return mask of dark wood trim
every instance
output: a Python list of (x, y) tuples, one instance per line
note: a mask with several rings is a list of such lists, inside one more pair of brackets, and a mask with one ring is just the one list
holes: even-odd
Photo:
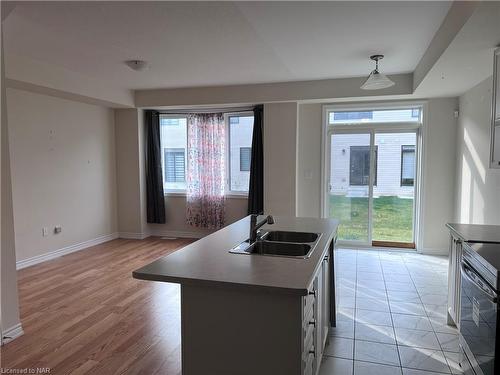
[(414, 242), (412, 243), (399, 242), (383, 241), (372, 241), (372, 246), (383, 247), (403, 248), (415, 249), (416, 247)]

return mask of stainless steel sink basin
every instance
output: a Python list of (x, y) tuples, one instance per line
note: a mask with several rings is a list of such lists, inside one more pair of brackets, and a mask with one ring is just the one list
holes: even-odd
[(314, 242), (318, 239), (319, 235), (316, 233), (301, 232), (281, 231), (270, 231), (262, 236), (266, 241), (279, 242), (304, 243), (310, 243)]
[(306, 257), (311, 250), (311, 246), (307, 244), (291, 243), (276, 242), (262, 241), (258, 241), (249, 246), (249, 251), (251, 254), (270, 255), (280, 256), (295, 257)]

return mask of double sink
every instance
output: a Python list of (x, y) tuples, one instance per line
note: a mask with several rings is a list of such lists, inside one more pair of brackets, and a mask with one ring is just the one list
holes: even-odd
[(247, 240), (230, 250), (230, 253), (252, 255), (263, 255), (300, 258), (304, 259), (309, 257), (315, 248), (321, 234), (304, 232), (278, 231), (260, 231), (257, 241), (251, 243)]

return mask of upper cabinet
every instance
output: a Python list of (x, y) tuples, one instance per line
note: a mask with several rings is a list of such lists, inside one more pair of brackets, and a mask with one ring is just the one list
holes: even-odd
[(500, 168), (500, 48), (496, 48), (494, 55), (493, 87), (492, 113), (491, 136), (491, 156), (490, 163), (492, 168)]

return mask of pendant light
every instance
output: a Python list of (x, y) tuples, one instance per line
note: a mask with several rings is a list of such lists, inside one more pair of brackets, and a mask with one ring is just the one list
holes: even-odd
[(385, 75), (379, 72), (378, 68), (378, 64), (379, 60), (383, 59), (384, 55), (373, 55), (369, 58), (374, 61), (375, 61), (376, 65), (374, 70), (370, 74), (365, 82), (360, 88), (364, 90), (375, 90), (387, 88), (396, 84)]

